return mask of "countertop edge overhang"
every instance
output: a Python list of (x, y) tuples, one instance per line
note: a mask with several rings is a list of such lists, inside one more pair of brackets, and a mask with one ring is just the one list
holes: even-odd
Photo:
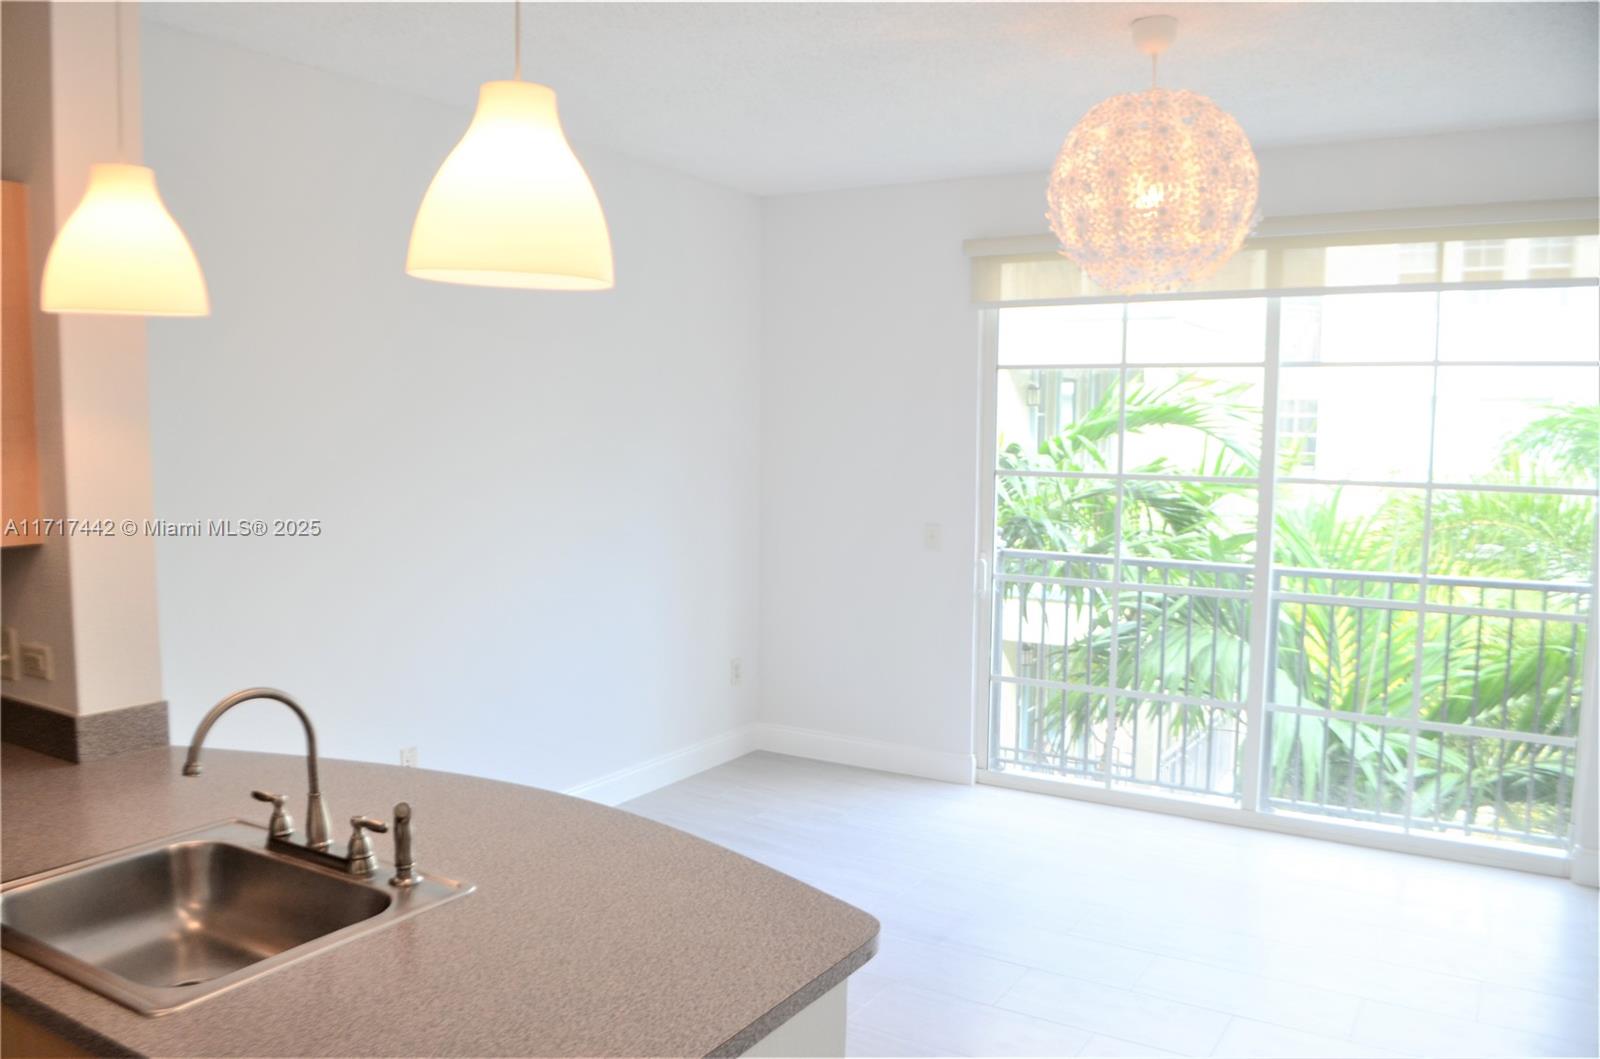
[[(143, 1017), (9, 952), (0, 955), (0, 1002), (77, 1046), (100, 1055), (740, 1055), (868, 962), (877, 951), (879, 926), (873, 916), (748, 858), (632, 813), (517, 784), (437, 771), (324, 759), (323, 788), (338, 820), (358, 811), (386, 818), (394, 800), (408, 799), (416, 810), (419, 866), (478, 884), (480, 891), (166, 1016)], [(249, 788), (263, 786), (303, 797), (304, 760), (296, 755), (207, 750), (204, 778), (180, 777), (181, 748), (165, 748), (72, 765), (4, 744), (4, 877), (8, 880), (234, 815), (250, 816)]]
[(709, 1053), (707, 1059), (727, 1059), (741, 1055), (862, 967), (877, 953), (878, 939), (875, 934), (868, 942), (779, 1004), (760, 1019), (748, 1026)]

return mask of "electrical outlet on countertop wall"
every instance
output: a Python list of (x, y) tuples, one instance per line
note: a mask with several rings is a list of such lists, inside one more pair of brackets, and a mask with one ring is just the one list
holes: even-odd
[(414, 746), (411, 747), (405, 747), (400, 750), (400, 765), (404, 767), (418, 767), (418, 748)]
[(20, 647), (16, 627), (6, 626), (0, 632), (0, 679), (9, 680), (17, 680), (20, 676)]
[(39, 643), (26, 643), (21, 645), (20, 652), (21, 670), (23, 676), (46, 681), (53, 681), (53, 657), (50, 645)]
[(742, 659), (737, 657), (730, 659), (729, 674), (729, 681), (731, 686), (739, 686), (742, 682)]

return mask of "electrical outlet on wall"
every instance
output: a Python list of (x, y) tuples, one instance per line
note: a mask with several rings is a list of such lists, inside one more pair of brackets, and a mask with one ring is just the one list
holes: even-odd
[(923, 546), (925, 550), (938, 551), (942, 550), (942, 524), (930, 522), (925, 524), (923, 530)]
[(418, 767), (418, 748), (414, 746), (411, 747), (405, 747), (400, 750), (400, 765), (404, 767)]
[(48, 645), (40, 643), (21, 644), (20, 653), (22, 676), (47, 681), (53, 680), (53, 661), (51, 649)]
[(739, 686), (742, 682), (742, 660), (737, 657), (730, 659), (729, 674), (730, 685), (735, 686)]
[(16, 628), (7, 626), (0, 630), (0, 679), (15, 680), (20, 677), (20, 648)]

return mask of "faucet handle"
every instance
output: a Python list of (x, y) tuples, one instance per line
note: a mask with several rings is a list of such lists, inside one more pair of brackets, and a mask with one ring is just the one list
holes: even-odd
[(259, 801), (272, 803), (274, 809), (269, 822), (269, 833), (273, 838), (286, 839), (292, 835), (294, 830), (293, 821), (284, 807), (287, 800), (286, 796), (258, 789), (251, 792), (253, 798)]
[(350, 872), (355, 875), (362, 876), (370, 875), (377, 869), (377, 858), (367, 832), (387, 832), (388, 826), (384, 822), (361, 815), (355, 815), (350, 818), (352, 833), (348, 846), (347, 858)]

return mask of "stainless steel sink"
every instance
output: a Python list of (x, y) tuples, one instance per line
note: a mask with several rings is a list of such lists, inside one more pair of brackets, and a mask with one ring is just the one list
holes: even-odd
[(363, 880), (267, 851), (265, 828), (234, 820), (21, 878), (0, 887), (0, 938), (5, 948), (145, 1014), (165, 1014), (469, 892), (473, 886), (429, 874), (410, 887), (390, 887), (380, 875)]

